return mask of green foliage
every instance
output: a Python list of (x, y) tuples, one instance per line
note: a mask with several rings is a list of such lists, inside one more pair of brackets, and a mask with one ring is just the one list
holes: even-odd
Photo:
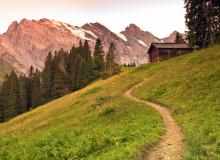
[[(62, 49), (54, 53), (54, 57), (50, 51), (45, 62), (45, 67), (42, 72), (37, 71), (31, 66), (27, 77), (20, 77), (19, 80), (14, 78), (12, 81), (16, 81), (17, 88), (15, 92), (16, 96), (10, 97), (11, 90), (6, 89), (11, 86), (7, 81), (7, 77), (3, 84), (2, 89), (0, 96), (0, 103), (1, 107), (0, 112), (0, 121), (4, 121), (9, 119), (17, 115), (17, 114), (21, 114), (34, 108), (42, 104), (63, 96), (71, 92), (71, 91), (75, 91), (85, 87), (92, 82), (97, 79), (102, 77), (103, 78), (106, 72), (104, 72), (106, 68), (102, 43), (98, 38), (96, 44), (94, 51), (93, 58), (90, 49), (89, 44), (87, 40), (83, 44), (81, 40), (78, 47), (73, 46), (69, 52)], [(111, 54), (108, 54), (107, 58), (108, 64), (111, 64), (111, 71), (108, 71), (106, 78), (111, 76), (120, 72), (120, 67), (115, 65), (115, 45), (112, 43), (110, 47), (111, 48)], [(15, 108), (15, 109), (6, 106), (9, 105), (9, 102), (13, 103)], [(17, 76), (14, 72), (12, 72), (14, 77)], [(108, 58), (112, 56), (110, 63)]]
[(31, 97), (31, 103), (33, 107), (36, 107), (42, 104), (42, 91), (41, 86), (42, 88), (41, 83), (41, 76), (39, 71), (37, 69), (36, 72), (34, 74), (33, 84), (33, 88), (31, 94), (32, 94)]
[(220, 32), (216, 34), (215, 44), (216, 42), (216, 44), (220, 44)]
[(4, 82), (3, 82), (1, 91), (0, 95), (1, 99), (0, 97), (1, 103), (0, 101), (1, 106), (0, 107), (1, 107), (0, 112), (1, 110), (1, 116), (0, 120), (2, 121), (6, 121), (11, 118), (15, 116), (19, 113), (19, 83), (18, 78), (15, 72), (12, 71), (10, 75), (6, 75)]
[(18, 114), (21, 114), (27, 111), (28, 110), (27, 107), (27, 99), (26, 84), (26, 77), (22, 76), (20, 76), (19, 79), (19, 105)]
[(116, 63), (118, 63), (118, 59), (119, 57), (117, 49), (115, 44), (112, 42), (109, 47), (108, 54), (107, 52), (106, 59), (106, 68), (105, 77), (111, 76), (120, 72), (120, 68), (118, 64)]
[(185, 6), (187, 14), (186, 15), (186, 24), (189, 30), (187, 33), (189, 42), (191, 46), (201, 48), (205, 48), (209, 46), (214, 44), (217, 40), (217, 36), (220, 32), (220, 25), (219, 27), (220, 21), (220, 9), (219, 0), (212, 0), (214, 1), (206, 0), (199, 0), (201, 1), (195, 0), (185, 0)]
[(52, 54), (50, 51), (48, 55), (46, 58), (44, 70), (42, 72), (42, 98), (43, 98), (42, 102), (45, 102), (51, 99), (52, 99), (52, 84), (53, 86), (52, 80), (54, 75), (53, 64), (52, 60), (53, 60)]
[(100, 97), (96, 99), (96, 106), (99, 107), (103, 106), (105, 104), (110, 102), (113, 98), (109, 96), (104, 96), (106, 97)]
[(97, 39), (94, 50), (94, 55), (93, 53), (94, 59), (94, 67), (93, 65), (94, 69), (94, 73), (97, 78), (101, 77), (105, 69), (105, 65), (104, 54), (103, 45), (100, 39)]
[(106, 116), (111, 114), (117, 111), (116, 110), (115, 108), (108, 108), (102, 112), (101, 115), (102, 116)]

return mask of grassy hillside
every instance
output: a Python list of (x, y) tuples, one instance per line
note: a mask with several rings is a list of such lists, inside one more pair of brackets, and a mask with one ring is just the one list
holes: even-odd
[(187, 159), (195, 160), (196, 159), (200, 160), (205, 159), (220, 159), (220, 82), (220, 45), (219, 45), (212, 48), (197, 52), (191, 55), (188, 55), (181, 57), (159, 64), (154, 64), (150, 66), (144, 66), (138, 69), (135, 73), (145, 73), (145, 76), (149, 78), (144, 87), (136, 91), (135, 95), (143, 99), (148, 99), (166, 105), (171, 111), (178, 121), (184, 131), (186, 138), (187, 146), (185, 154)]
[(4, 62), (1, 60), (0, 61), (0, 84), (2, 82), (4, 77), (6, 74), (11, 72), (12, 71), (12, 67), (8, 64)]
[(135, 84), (141, 81), (140, 77), (132, 78), (127, 71), (118, 76), (116, 76), (104, 81), (99, 81), (86, 88), (45, 105), (31, 112), (18, 117), (6, 123), (0, 125), (0, 159), (57, 159), (57, 160), (70, 158), (71, 159), (81, 159), (92, 160), (96, 159), (105, 160), (113, 160), (139, 159), (141, 155), (142, 150), (158, 140), (163, 133), (163, 125), (162, 120), (158, 113), (149, 107), (129, 100), (123, 95), (125, 91)]
[(31, 112), (18, 117), (6, 123), (0, 125), (0, 159), (34, 159), (65, 159), (70, 156), (73, 159), (86, 159), (90, 160), (99, 159), (111, 160), (140, 159), (141, 151), (148, 146), (158, 140), (165, 130), (160, 116), (151, 108), (142, 104), (136, 103), (128, 99), (123, 95), (126, 90), (139, 82), (144, 78), (147, 78), (146, 85), (135, 92), (135, 95), (143, 99), (148, 99), (166, 105), (177, 120), (185, 135), (187, 144), (185, 152), (186, 159), (220, 159), (220, 84), (220, 45), (215, 47), (176, 58), (169, 61), (142, 66), (136, 69), (126, 70), (120, 75), (116, 76), (104, 81), (98, 81), (86, 88), (47, 104)]

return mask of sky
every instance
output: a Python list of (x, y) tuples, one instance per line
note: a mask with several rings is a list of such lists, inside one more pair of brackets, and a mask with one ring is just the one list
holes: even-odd
[(133, 23), (140, 27), (143, 31), (149, 31), (159, 38), (165, 37), (175, 30), (182, 32), (186, 30), (184, 17), (185, 13), (184, 4), (183, 0), (0, 0), (0, 33), (6, 32), (9, 25), (15, 20), (19, 21), (24, 18), (38, 20), (42, 18), (45, 18), (57, 20), (68, 23), (72, 25), (81, 26), (86, 23), (94, 22), (98, 22), (104, 25), (114, 32), (119, 32), (124, 30), (129, 24)]

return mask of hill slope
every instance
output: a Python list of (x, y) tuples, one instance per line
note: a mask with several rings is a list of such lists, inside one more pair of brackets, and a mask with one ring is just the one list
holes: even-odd
[(215, 47), (183, 56), (167, 61), (150, 65), (145, 65), (138, 68), (125, 71), (119, 75), (103, 81), (99, 81), (91, 85), (84, 89), (52, 102), (33, 111), (18, 117), (6, 123), (0, 124), (0, 157), (4, 159), (19, 159), (20, 156), (24, 159), (32, 159), (34, 155), (38, 159), (64, 159), (68, 157), (75, 159), (139, 159), (142, 150), (158, 140), (160, 136), (164, 133), (164, 127), (161, 118), (158, 113), (149, 107), (129, 100), (123, 95), (127, 90), (139, 82), (144, 78), (148, 79), (145, 85), (136, 91), (135, 95), (140, 98), (147, 99), (161, 103), (168, 107), (177, 120), (185, 135), (187, 145), (185, 153), (186, 159), (219, 159), (220, 153), (220, 130), (219, 126), (220, 118), (220, 100), (218, 97), (220, 94), (220, 45)]
[(146, 85), (135, 93), (136, 97), (144, 99), (148, 99), (167, 106), (172, 112), (181, 126), (186, 137), (187, 147), (185, 153), (187, 159), (195, 160), (196, 159), (202, 160), (203, 159), (220, 159), (220, 129), (219, 125), (220, 119), (220, 76), (220, 45), (200, 51), (193, 54), (181, 57), (159, 64), (154, 64), (150, 66), (145, 66), (139, 69), (138, 73), (144, 73), (146, 77), (150, 78)]
[(47, 104), (29, 113), (24, 114), (6, 123), (0, 124), (0, 159), (34, 159), (62, 159), (70, 158), (74, 159), (86, 159), (90, 160), (99, 159), (108, 160), (119, 159), (123, 160), (130, 159), (139, 159), (141, 156), (141, 151), (153, 143), (158, 141), (163, 132), (164, 127), (160, 116), (157, 112), (143, 104), (134, 102), (123, 96), (124, 92), (132, 86), (141, 80), (139, 77), (130, 79), (127, 71), (119, 75), (104, 81), (99, 81), (86, 88)]

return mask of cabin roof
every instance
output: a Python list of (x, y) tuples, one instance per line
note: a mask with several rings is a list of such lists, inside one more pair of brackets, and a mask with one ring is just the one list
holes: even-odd
[(149, 55), (151, 53), (153, 48), (164, 49), (191, 49), (193, 48), (189, 47), (189, 45), (185, 43), (179, 43), (181, 44), (177, 43), (152, 43), (148, 51)]

